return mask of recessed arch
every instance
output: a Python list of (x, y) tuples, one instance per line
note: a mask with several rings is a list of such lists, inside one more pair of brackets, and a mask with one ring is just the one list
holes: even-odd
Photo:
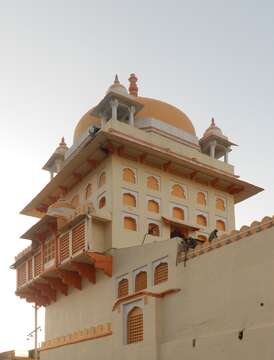
[(148, 234), (152, 235), (153, 236), (160, 236), (160, 228), (158, 224), (153, 223), (149, 223), (148, 226)]
[(106, 198), (107, 197), (103, 196), (99, 199), (99, 204), (98, 205), (99, 209), (101, 209), (105, 207), (106, 205)]
[(155, 267), (154, 272), (154, 285), (157, 285), (168, 280), (168, 263), (166, 262), (161, 262)]
[(197, 203), (202, 206), (206, 206), (207, 202), (206, 194), (203, 192), (198, 192), (197, 195)]
[(181, 185), (177, 184), (173, 184), (171, 190), (171, 195), (176, 197), (185, 199), (186, 197), (185, 191), (183, 187)]
[(102, 172), (99, 177), (98, 184), (99, 187), (104, 186), (102, 185), (106, 184), (106, 173), (104, 172)]
[(129, 283), (127, 278), (125, 278), (121, 279), (118, 283), (118, 291), (117, 289), (118, 294), (118, 298), (123, 297), (128, 295), (129, 289)]
[(216, 198), (216, 209), (221, 211), (225, 211), (225, 203), (224, 199), (220, 198)]
[(132, 193), (128, 193), (126, 192), (124, 193), (123, 194), (123, 205), (124, 205), (132, 207), (136, 207), (136, 198)]
[(196, 217), (196, 223), (201, 226), (206, 227), (207, 225), (207, 217), (205, 215), (199, 214)]
[(147, 188), (152, 189), (158, 191), (159, 191), (160, 187), (160, 185), (159, 181), (155, 176), (151, 175), (147, 177)]
[(136, 177), (135, 173), (132, 169), (128, 168), (124, 168), (123, 171), (123, 181), (134, 184), (136, 183)]
[(219, 219), (217, 220), (216, 221), (216, 226), (217, 230), (222, 231), (222, 232), (226, 231), (226, 224), (224, 220)]
[(172, 216), (177, 219), (182, 220), (186, 219), (185, 218), (184, 210), (182, 208), (174, 206), (172, 209)]
[(136, 231), (137, 230), (137, 226), (136, 219), (132, 217), (128, 216), (124, 216), (124, 228), (128, 230)]
[(159, 203), (155, 200), (153, 199), (149, 199), (148, 202), (148, 211), (156, 213), (159, 213), (160, 209)]

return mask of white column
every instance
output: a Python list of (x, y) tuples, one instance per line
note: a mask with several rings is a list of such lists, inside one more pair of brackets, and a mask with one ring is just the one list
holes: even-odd
[(216, 139), (215, 141), (210, 142), (210, 157), (215, 158), (216, 143)]
[(224, 162), (227, 163), (228, 163), (228, 156), (229, 150), (227, 147), (225, 150), (224, 158)]
[(131, 106), (129, 112), (130, 110), (129, 117), (129, 125), (134, 126), (134, 121), (135, 107), (133, 106)]
[(110, 103), (112, 110), (112, 120), (117, 120), (117, 114), (118, 104), (118, 100), (116, 99), (112, 99), (110, 102)]
[(101, 128), (102, 128), (106, 125), (107, 121), (107, 119), (105, 115), (101, 115), (100, 119), (101, 117)]

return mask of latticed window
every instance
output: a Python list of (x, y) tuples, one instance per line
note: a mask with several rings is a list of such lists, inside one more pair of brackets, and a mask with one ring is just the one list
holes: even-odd
[(24, 264), (20, 266), (17, 270), (17, 287), (19, 287), (25, 283), (27, 279), (26, 276), (26, 263), (24, 263)]
[(124, 168), (123, 171), (123, 180), (127, 182), (135, 184), (136, 183), (136, 179), (134, 171), (128, 168)]
[(159, 264), (155, 267), (154, 274), (154, 285), (155, 285), (159, 284), (168, 280), (168, 264), (167, 262), (163, 262)]
[(178, 184), (174, 184), (172, 187), (171, 191), (171, 195), (177, 197), (181, 198), (185, 198), (186, 196), (185, 197), (185, 192), (182, 186)]
[(130, 230), (136, 231), (137, 230), (137, 226), (136, 221), (134, 218), (127, 216), (125, 216), (124, 219), (124, 228)]
[(127, 206), (134, 207), (136, 207), (136, 199), (134, 195), (130, 193), (124, 193), (123, 196), (123, 204)]
[(128, 279), (124, 278), (118, 282), (118, 298), (123, 297), (128, 295), (129, 284), (128, 283)]
[(69, 258), (70, 254), (69, 245), (69, 234), (68, 232), (63, 235), (59, 237), (59, 246), (60, 262), (64, 261), (65, 259)]
[(34, 256), (34, 265), (35, 273), (35, 277), (39, 275), (41, 273), (42, 269), (41, 253), (39, 253)]
[(156, 177), (152, 176), (148, 176), (147, 179), (147, 188), (151, 189), (156, 190), (158, 191), (160, 187), (159, 181)]
[(180, 220), (184, 220), (184, 210), (181, 208), (177, 207), (173, 207), (172, 211), (172, 215), (173, 217), (178, 219)]
[(127, 343), (129, 344), (138, 342), (143, 341), (144, 333), (144, 329), (143, 312), (141, 308), (139, 307), (135, 307), (128, 313), (127, 324)]
[(44, 248), (44, 263), (46, 263), (53, 259), (54, 259), (55, 255), (55, 239), (53, 238), (45, 241)]
[(141, 271), (136, 275), (135, 280), (135, 291), (137, 292), (147, 288), (147, 272), (145, 271)]
[(33, 262), (32, 258), (30, 259), (29, 259), (27, 263), (28, 269), (28, 280), (31, 280), (33, 277)]

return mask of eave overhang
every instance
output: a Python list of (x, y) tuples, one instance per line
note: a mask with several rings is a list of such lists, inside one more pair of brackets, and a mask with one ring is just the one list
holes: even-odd
[(264, 190), (263, 189), (250, 183), (240, 180), (237, 176), (204, 163), (195, 158), (191, 158), (145, 140), (138, 136), (138, 131), (144, 133), (140, 130), (136, 129), (136, 135), (132, 135), (109, 125), (105, 128), (100, 130), (95, 137), (88, 136), (71, 155), (66, 161), (62, 169), (21, 212), (23, 214), (42, 218), (45, 214), (49, 205), (56, 201), (67, 189), (70, 189), (80, 181), (82, 177), (91, 171), (93, 166), (96, 167), (97, 163), (106, 158), (109, 153), (114, 153), (115, 148), (124, 147), (126, 150), (132, 148), (141, 155), (145, 153), (155, 158), (159, 159), (164, 164), (172, 163), (181, 168), (188, 171), (190, 180), (198, 174), (205, 176), (208, 184), (218, 188), (217, 184), (222, 184), (220, 190), (233, 194), (236, 204)]

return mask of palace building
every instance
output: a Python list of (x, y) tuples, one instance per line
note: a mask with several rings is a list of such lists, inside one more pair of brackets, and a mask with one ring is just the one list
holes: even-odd
[(72, 146), (68, 147), (63, 138), (42, 169), (49, 172), (50, 182), (22, 209), (22, 214), (36, 217), (38, 222), (21, 236), (30, 241), (30, 246), (16, 256), (13, 266), (17, 273), (16, 295), (30, 303), (45, 307), (45, 340), (39, 348), (40, 360), (131, 359), (223, 359), (273, 359), (274, 303), (273, 281), (274, 267), (274, 217), (266, 217), (240, 229), (235, 229), (235, 205), (259, 193), (262, 189), (241, 179), (229, 162), (229, 154), (235, 145), (213, 121), (199, 139), (191, 120), (178, 108), (159, 100), (139, 96), (136, 75), (130, 74), (128, 89), (120, 83), (117, 76), (100, 102), (91, 108), (76, 125)]

